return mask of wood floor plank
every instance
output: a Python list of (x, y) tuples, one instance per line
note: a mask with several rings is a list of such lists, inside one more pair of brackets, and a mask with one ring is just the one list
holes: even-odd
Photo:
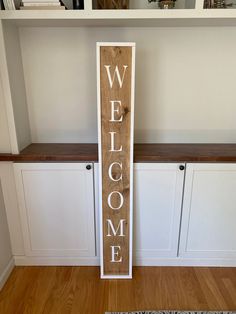
[(99, 267), (15, 267), (8, 281), (0, 294), (0, 314), (102, 314), (106, 311), (156, 310), (236, 310), (236, 268), (212, 268), (174, 267), (134, 267), (133, 280), (100, 280)]
[(197, 277), (194, 268), (190, 267), (188, 268), (182, 267), (184, 268), (179, 268), (176, 270), (179, 276), (178, 277), (178, 291), (180, 291), (180, 304), (181, 308), (183, 308), (187, 310), (191, 310), (193, 308), (197, 310), (209, 310), (206, 298), (197, 279)]
[(225, 286), (226, 293), (228, 293), (230, 297), (231, 301), (230, 303), (231, 305), (229, 306), (236, 309), (236, 288), (233, 284), (231, 280), (228, 278), (223, 278), (222, 281), (223, 281), (223, 285)]
[(235, 308), (236, 308), (236, 290), (230, 278), (231, 278), (231, 272), (226, 270), (224, 272), (224, 268), (219, 268), (212, 271), (210, 270), (219, 290), (225, 301), (225, 303), (230, 305), (230, 307)]
[(196, 271), (198, 280), (204, 293), (206, 297), (209, 308), (209, 309), (216, 310), (223, 310), (227, 308), (227, 306), (226, 301), (212, 275), (211, 269), (207, 268), (202, 268), (200, 269), (196, 268), (195, 271)]

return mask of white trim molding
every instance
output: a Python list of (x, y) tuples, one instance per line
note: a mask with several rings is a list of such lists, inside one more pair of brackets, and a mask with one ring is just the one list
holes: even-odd
[(179, 267), (230, 267), (236, 267), (236, 259), (212, 258), (184, 258), (180, 257), (170, 258), (144, 258), (136, 257), (138, 258), (134, 258), (134, 266), (153, 266), (164, 267), (168, 266)]
[(97, 257), (88, 257), (90, 258), (82, 257), (48, 257), (44, 257), (14, 256), (15, 265), (18, 266), (98, 266), (100, 265), (99, 258)]
[(6, 266), (4, 270), (0, 276), (0, 292), (1, 290), (7, 281), (11, 273), (14, 268), (15, 265), (14, 260), (12, 257), (11, 259), (7, 265)]
[[(150, 258), (134, 257), (133, 266), (154, 266), (163, 267), (167, 266), (180, 267), (236, 267), (236, 259), (206, 258), (184, 258), (180, 257), (168, 258)], [(16, 266), (100, 266), (100, 258), (98, 257), (89, 258), (65, 257), (38, 257), (18, 256), (14, 256), (14, 261)], [(14, 268), (14, 262), (13, 265)]]

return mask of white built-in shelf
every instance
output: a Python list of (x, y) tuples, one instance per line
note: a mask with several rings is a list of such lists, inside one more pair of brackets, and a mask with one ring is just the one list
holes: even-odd
[(170, 10), (150, 9), (108, 10), (96, 10), (92, 9), (92, 6), (88, 0), (85, 10), (45, 11), (30, 11), (12, 10), (0, 11), (0, 19), (16, 25), (23, 26), (93, 26), (122, 27), (169, 26), (236, 26), (236, 9), (203, 9), (203, 0), (196, 0), (196, 4), (194, 9), (174, 9)]
[[(216, 27), (205, 29), (201, 26), (236, 26), (236, 9), (203, 9), (203, 0), (179, 0), (179, 7), (171, 10), (150, 9), (98, 10), (92, 8), (92, 0), (85, 0), (85, 10), (44, 10), (12, 10), (0, 11), (0, 74), (9, 132), (12, 153), (16, 154), (32, 143), (87, 143), (96, 142), (96, 79), (95, 49), (97, 41), (137, 41), (137, 120), (137, 137), (143, 141), (184, 142), (212, 141), (235, 143), (234, 103), (235, 105), (234, 80), (235, 74), (234, 41), (236, 32), (234, 28), (220, 29)], [(221, 108), (222, 112), (214, 116), (215, 107)], [(148, 110), (143, 111), (143, 103), (148, 104)], [(130, 0), (134, 5), (137, 0)], [(143, 122), (139, 117), (144, 115)], [(125, 30), (120, 27), (130, 27)]]

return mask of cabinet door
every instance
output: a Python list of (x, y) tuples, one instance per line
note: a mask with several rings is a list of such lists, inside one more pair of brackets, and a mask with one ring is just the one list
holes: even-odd
[(137, 258), (145, 259), (149, 258), (172, 257), (177, 257), (181, 209), (182, 195), (184, 175), (184, 171), (179, 169), (179, 164), (155, 163), (151, 164), (135, 164), (134, 171), (134, 244), (135, 254)]
[(24, 241), (25, 248), (27, 256), (73, 256), (88, 257), (95, 256), (94, 206), (93, 177), (93, 170), (87, 170), (84, 163), (59, 164), (53, 163), (32, 164), (14, 164), (20, 206), (20, 210)]
[(185, 191), (183, 206), (182, 228), (181, 232), (180, 253), (181, 257), (218, 258), (236, 258), (236, 229), (235, 225), (236, 219), (236, 164), (188, 164), (186, 172)]

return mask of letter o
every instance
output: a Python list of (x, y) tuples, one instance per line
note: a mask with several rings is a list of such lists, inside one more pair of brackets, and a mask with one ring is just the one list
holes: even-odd
[[(122, 194), (121, 193), (117, 191), (114, 191), (110, 193), (108, 197), (108, 204), (110, 208), (114, 210), (118, 210), (122, 207), (124, 202), (124, 198)], [(111, 204), (111, 198), (113, 194), (118, 194), (120, 198), (120, 205), (117, 207), (113, 207)]]

